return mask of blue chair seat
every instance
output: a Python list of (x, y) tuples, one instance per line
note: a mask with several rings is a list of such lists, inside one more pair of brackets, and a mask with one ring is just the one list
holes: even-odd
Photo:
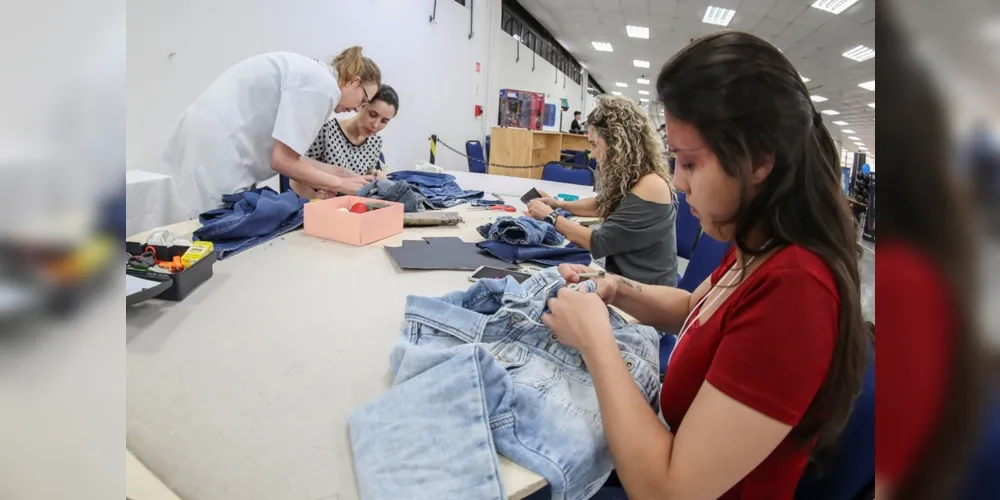
[(556, 162), (550, 162), (544, 168), (542, 175), (542, 180), (575, 184), (589, 186), (593, 186), (593, 174), (590, 169), (583, 167), (577, 168)]
[(677, 209), (676, 228), (677, 256), (690, 260), (701, 233), (700, 221), (692, 215), (690, 207), (686, 201), (686, 195), (682, 192), (677, 192), (678, 205)]

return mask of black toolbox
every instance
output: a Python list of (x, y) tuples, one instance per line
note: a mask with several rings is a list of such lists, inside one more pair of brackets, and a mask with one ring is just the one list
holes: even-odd
[[(217, 259), (217, 253), (213, 250), (190, 267), (176, 274), (169, 274), (131, 269), (127, 269), (126, 274), (154, 281), (173, 281), (172, 285), (155, 298), (172, 301), (181, 301), (213, 275), (213, 266)], [(158, 260), (168, 261), (181, 256), (188, 250), (188, 246), (174, 245), (170, 247), (144, 244), (135, 242), (126, 242), (126, 252), (130, 255), (136, 256), (140, 255), (149, 247), (154, 248)]]

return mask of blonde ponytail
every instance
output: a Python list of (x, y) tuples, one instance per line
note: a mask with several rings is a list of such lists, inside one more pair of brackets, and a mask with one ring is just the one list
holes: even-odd
[(359, 77), (362, 84), (374, 83), (376, 85), (381, 85), (381, 73), (379, 67), (369, 58), (362, 56), (362, 48), (359, 46), (352, 46), (339, 54), (333, 58), (330, 64), (337, 72), (340, 82), (342, 85), (354, 77)]

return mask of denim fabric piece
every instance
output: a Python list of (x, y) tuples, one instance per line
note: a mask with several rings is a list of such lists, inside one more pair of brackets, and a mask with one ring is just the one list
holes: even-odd
[(452, 175), (430, 172), (408, 171), (399, 171), (388, 174), (388, 179), (395, 181), (404, 180), (424, 196), (427, 200), (427, 205), (433, 209), (439, 209), (450, 208), (466, 202), (472, 199), (479, 199), (483, 197), (483, 191), (467, 191), (460, 188)]
[[(554, 499), (587, 499), (603, 485), (613, 467), (604, 432), (593, 382), (578, 351), (562, 344), (539, 322), (549, 299), (565, 284), (554, 267), (541, 271), (520, 285), (511, 278), (479, 281), (466, 291), (454, 292), (439, 298), (408, 296), (403, 337), (393, 348), (389, 363), (398, 376), (391, 390), (375, 402), (351, 414), (350, 431), (359, 486), (363, 499), (414, 498), (495, 498), (499, 467), (486, 456), (494, 451), (547, 478)], [(650, 327), (629, 324), (610, 309), (609, 316), (621, 354), (637, 385), (653, 409), (658, 405), (658, 333)], [(592, 293), (597, 285), (588, 280), (579, 286)]]
[(299, 197), (292, 191), (279, 194), (267, 187), (223, 195), (223, 207), (202, 213), (198, 219), (203, 226), (193, 233), (194, 240), (212, 241), (219, 260), (221, 260), (298, 228), (303, 225), (303, 207), (309, 201)]
[(564, 237), (556, 231), (553, 225), (543, 221), (539, 221), (527, 216), (521, 216), (516, 218), (509, 216), (500, 216), (495, 222), (482, 225), (476, 228), (480, 235), (489, 240), (500, 241), (516, 245), (558, 245), (564, 243)]
[(591, 256), (588, 250), (575, 246), (572, 242), (564, 247), (556, 247), (540, 245), (515, 245), (498, 241), (483, 241), (476, 244), (483, 251), (506, 262), (517, 264), (525, 262), (533, 262), (548, 266), (555, 266), (566, 263), (589, 265), (591, 261)]
[(416, 191), (405, 181), (393, 181), (385, 179), (378, 179), (363, 188), (357, 192), (356, 196), (402, 203), (404, 207), (404, 212), (418, 212), (423, 210), (426, 200), (420, 193)]

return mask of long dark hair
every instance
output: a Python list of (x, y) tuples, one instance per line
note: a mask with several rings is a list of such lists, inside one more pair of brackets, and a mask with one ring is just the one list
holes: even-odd
[[(656, 82), (658, 95), (671, 118), (693, 125), (701, 134), (707, 147), (716, 154), (724, 171), (741, 185), (740, 204), (734, 217), (735, 233), (734, 241), (744, 256), (760, 255), (779, 247), (795, 243), (817, 254), (831, 269), (839, 294), (839, 334), (827, 376), (805, 414), (790, 434), (802, 447), (815, 443), (814, 455), (835, 443), (850, 415), (866, 367), (870, 335), (863, 318), (860, 295), (859, 251), (856, 228), (841, 187), (841, 170), (837, 148), (810, 99), (807, 88), (791, 63), (771, 44), (749, 33), (722, 32), (699, 38), (672, 58), (663, 68)], [(752, 166), (773, 162), (773, 169), (754, 197), (750, 180)], [(754, 230), (760, 230), (771, 240), (761, 248), (747, 242)]]

